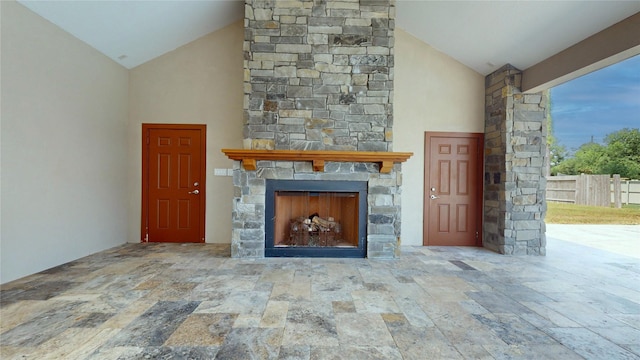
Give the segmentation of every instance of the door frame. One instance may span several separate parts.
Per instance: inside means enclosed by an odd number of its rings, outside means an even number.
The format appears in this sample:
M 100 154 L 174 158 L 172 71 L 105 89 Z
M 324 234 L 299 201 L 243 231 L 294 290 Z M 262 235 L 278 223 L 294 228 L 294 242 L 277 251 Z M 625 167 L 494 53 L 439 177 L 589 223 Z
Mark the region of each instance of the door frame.
M 431 138 L 437 137 L 474 138 L 478 139 L 477 160 L 479 165 L 477 169 L 476 180 L 479 191 L 477 195 L 477 207 L 473 210 L 480 214 L 478 224 L 478 237 L 476 241 L 476 246 L 483 247 L 483 225 L 484 217 L 483 210 L 484 188 L 483 184 L 484 164 L 484 133 L 450 132 L 433 132 L 425 131 L 424 154 L 424 167 L 423 190 L 423 246 L 428 246 L 429 224 L 430 208 L 429 203 L 426 199 L 427 194 L 429 194 L 430 163 L 431 155 L 430 147 L 431 143 Z
M 142 194 L 141 199 L 142 203 L 141 220 L 141 242 L 148 242 L 148 228 L 149 206 L 148 207 L 149 193 L 148 189 L 149 183 L 149 131 L 153 129 L 184 130 L 199 130 L 201 143 L 200 166 L 201 181 L 200 188 L 202 200 L 200 204 L 200 225 L 199 236 L 200 242 L 204 243 L 205 239 L 206 181 L 206 124 L 171 124 L 149 123 L 142 123 L 142 135 L 141 139 L 142 149 Z

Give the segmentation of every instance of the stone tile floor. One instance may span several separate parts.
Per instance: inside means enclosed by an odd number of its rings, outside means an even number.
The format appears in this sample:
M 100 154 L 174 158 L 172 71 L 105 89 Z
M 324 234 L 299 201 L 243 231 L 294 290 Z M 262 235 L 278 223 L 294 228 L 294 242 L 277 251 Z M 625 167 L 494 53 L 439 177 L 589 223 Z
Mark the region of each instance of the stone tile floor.
M 480 248 L 405 247 L 399 260 L 337 259 L 282 259 L 239 260 L 229 258 L 229 246 L 208 244 L 126 244 L 1 286 L 0 355 L 1 359 L 581 359 L 640 359 L 640 260 L 550 238 L 546 257 L 506 257 Z

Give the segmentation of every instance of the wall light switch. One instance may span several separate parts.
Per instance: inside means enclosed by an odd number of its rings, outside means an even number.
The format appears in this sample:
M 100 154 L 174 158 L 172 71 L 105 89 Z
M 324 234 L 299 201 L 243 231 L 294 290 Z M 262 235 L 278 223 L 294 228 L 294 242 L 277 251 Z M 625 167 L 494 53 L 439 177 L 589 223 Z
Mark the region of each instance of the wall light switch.
M 219 168 L 215 168 L 214 171 L 214 175 L 217 176 L 227 176 L 227 169 Z

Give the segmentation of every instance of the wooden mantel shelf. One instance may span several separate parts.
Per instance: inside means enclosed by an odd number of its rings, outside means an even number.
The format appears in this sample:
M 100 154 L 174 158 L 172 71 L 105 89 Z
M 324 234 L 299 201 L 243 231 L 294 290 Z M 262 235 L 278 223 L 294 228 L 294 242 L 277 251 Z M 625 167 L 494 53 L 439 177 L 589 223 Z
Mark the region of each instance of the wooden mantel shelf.
M 300 151 L 296 150 L 258 150 L 236 149 L 221 149 L 229 159 L 242 161 L 245 170 L 252 171 L 257 169 L 257 161 L 262 160 L 285 161 L 312 161 L 314 171 L 323 172 L 325 161 L 334 162 L 370 162 L 379 164 L 380 173 L 390 173 L 395 162 L 404 162 L 414 154 L 411 152 L 375 152 L 353 151 L 310 151 L 304 150 Z

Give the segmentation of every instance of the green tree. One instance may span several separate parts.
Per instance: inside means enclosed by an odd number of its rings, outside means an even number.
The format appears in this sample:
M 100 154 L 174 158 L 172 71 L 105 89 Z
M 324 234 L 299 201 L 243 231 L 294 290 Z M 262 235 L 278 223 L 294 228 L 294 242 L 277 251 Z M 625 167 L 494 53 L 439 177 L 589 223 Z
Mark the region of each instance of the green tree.
M 605 174 L 619 174 L 623 178 L 640 179 L 640 163 L 624 158 L 617 158 L 609 161 L 604 164 L 601 171 Z
M 606 150 L 608 159 L 602 166 L 601 173 L 615 174 L 619 174 L 624 178 L 631 178 L 636 179 L 640 178 L 640 130 L 626 128 L 610 134 L 605 137 Z
M 549 153 L 550 157 L 549 161 L 552 168 L 558 165 L 564 161 L 567 155 L 566 147 L 557 143 L 555 144 L 550 144 L 548 145 L 549 149 Z
M 553 168 L 562 162 L 566 158 L 567 154 L 566 148 L 560 144 L 558 140 L 555 136 L 554 131 L 553 122 L 551 114 L 552 103 L 551 90 L 544 91 L 544 96 L 546 97 L 547 107 L 546 119 L 547 123 L 547 146 L 549 150 L 549 164 L 552 169 L 551 172 L 553 175 Z
M 640 130 L 627 128 L 608 134 L 605 138 L 605 145 L 590 142 L 582 145 L 576 152 L 573 157 L 563 160 L 557 165 L 553 167 L 551 173 L 555 175 L 560 174 L 575 175 L 583 173 L 586 174 L 619 174 L 624 178 L 631 178 L 636 179 L 640 178 Z
M 552 173 L 557 174 L 576 175 L 584 173 L 585 174 L 601 174 L 600 169 L 603 163 L 605 163 L 607 159 L 606 148 L 600 144 L 594 143 L 587 143 L 582 145 L 581 145 L 572 158 L 570 158 L 562 162 L 553 168 Z

